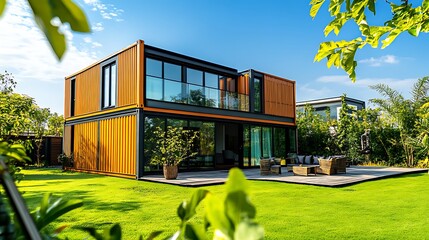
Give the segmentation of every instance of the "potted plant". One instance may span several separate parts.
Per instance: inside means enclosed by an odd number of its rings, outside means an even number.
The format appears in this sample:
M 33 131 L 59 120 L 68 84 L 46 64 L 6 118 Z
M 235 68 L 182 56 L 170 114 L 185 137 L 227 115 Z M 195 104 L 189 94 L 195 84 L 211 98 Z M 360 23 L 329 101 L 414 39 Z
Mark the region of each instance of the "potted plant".
M 197 137 L 198 132 L 183 129 L 182 127 L 176 127 L 168 126 L 166 130 L 159 127 L 157 127 L 154 133 L 157 137 L 156 143 L 156 147 L 151 151 L 153 152 L 152 157 L 150 163 L 153 164 L 163 165 L 163 171 L 165 179 L 176 179 L 178 174 L 178 166 L 181 162 L 194 156 L 199 152 L 194 149 L 194 142 Z

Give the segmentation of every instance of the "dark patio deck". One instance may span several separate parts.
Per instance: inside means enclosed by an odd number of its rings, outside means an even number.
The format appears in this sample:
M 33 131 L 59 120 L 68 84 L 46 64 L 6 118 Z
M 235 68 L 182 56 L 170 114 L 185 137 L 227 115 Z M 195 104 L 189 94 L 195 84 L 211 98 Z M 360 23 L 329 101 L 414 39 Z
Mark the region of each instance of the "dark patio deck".
M 255 180 L 270 181 L 290 183 L 311 185 L 331 187 L 338 187 L 355 184 L 362 182 L 405 174 L 428 172 L 428 169 L 412 168 L 379 167 L 369 167 L 353 166 L 347 169 L 347 174 L 329 175 L 331 176 L 319 174 L 315 176 L 294 176 L 292 172 L 285 172 L 286 168 L 282 167 L 282 175 L 276 175 L 260 176 L 260 170 L 256 168 L 252 169 L 244 169 L 243 171 L 248 180 Z M 181 172 L 176 180 L 167 180 L 161 175 L 148 175 L 140 178 L 140 180 L 170 184 L 182 186 L 195 187 L 219 184 L 223 184 L 226 180 L 228 175 L 228 170 L 221 170 L 217 171 L 182 172 Z

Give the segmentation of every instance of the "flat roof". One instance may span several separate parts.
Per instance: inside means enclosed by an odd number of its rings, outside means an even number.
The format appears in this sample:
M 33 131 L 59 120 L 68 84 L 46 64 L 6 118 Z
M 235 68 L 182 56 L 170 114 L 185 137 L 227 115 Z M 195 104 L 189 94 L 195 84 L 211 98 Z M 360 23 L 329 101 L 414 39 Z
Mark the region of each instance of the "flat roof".
M 341 102 L 341 96 L 337 97 L 335 97 L 319 99 L 303 101 L 297 102 L 296 104 L 297 108 L 299 106 L 311 105 L 316 104 L 330 103 L 335 102 Z M 365 105 L 365 101 L 348 97 L 345 97 L 346 102 L 347 101 L 354 102 L 360 104 Z

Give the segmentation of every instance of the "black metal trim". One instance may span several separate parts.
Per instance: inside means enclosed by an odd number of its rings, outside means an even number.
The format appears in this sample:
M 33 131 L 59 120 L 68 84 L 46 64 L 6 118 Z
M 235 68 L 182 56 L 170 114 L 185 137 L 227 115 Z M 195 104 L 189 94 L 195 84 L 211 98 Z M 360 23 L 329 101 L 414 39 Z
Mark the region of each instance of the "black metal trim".
M 231 110 L 214 108 L 196 106 L 192 105 L 176 103 L 168 102 L 154 100 L 150 100 L 146 99 L 146 107 L 151 107 L 164 109 L 179 110 L 190 112 L 201 113 L 214 114 L 234 117 L 253 118 L 263 120 L 279 121 L 284 122 L 293 123 L 295 119 L 291 118 L 281 117 L 269 115 L 266 115 L 258 113 L 243 112 Z M 229 121 L 228 119 L 224 121 Z M 248 121 L 251 122 L 253 121 Z
M 132 115 L 136 115 L 138 110 L 137 108 L 135 109 L 129 109 L 106 113 L 94 116 L 91 116 L 83 118 L 73 120 L 69 120 L 65 122 L 65 126 L 69 126 L 81 123 L 84 123 L 98 120 L 102 120 L 119 117 L 127 116 Z
M 232 68 L 213 63 L 202 60 L 184 55 L 169 51 L 151 46 L 145 44 L 145 57 L 156 58 L 160 60 L 164 60 L 183 63 L 186 65 L 193 66 L 204 69 L 209 69 L 220 73 L 232 75 L 236 76 L 239 70 Z
M 139 109 L 137 111 L 137 126 L 136 131 L 137 129 L 136 138 L 137 136 L 136 145 L 136 175 L 137 179 L 143 176 L 144 174 L 144 166 L 145 162 L 144 157 L 144 123 L 145 119 L 143 110 Z
M 76 101 L 75 103 L 76 97 L 76 77 L 74 77 L 70 79 L 70 112 L 70 116 L 74 116 L 75 114 L 75 109 Z

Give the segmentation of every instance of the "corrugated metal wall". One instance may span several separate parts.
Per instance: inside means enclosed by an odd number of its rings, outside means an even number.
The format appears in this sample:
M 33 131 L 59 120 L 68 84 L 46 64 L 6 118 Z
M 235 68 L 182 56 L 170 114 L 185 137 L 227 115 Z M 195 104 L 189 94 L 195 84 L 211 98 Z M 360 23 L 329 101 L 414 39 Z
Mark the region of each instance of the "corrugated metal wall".
M 98 141 L 98 122 L 88 122 L 86 123 L 78 124 L 74 125 L 74 144 L 73 148 L 74 150 L 73 154 L 74 162 L 74 166 L 76 169 L 91 170 L 96 170 L 97 155 Z
M 71 153 L 71 139 L 72 133 L 71 131 L 72 127 L 70 126 L 65 126 L 64 129 L 63 146 L 63 151 L 68 155 L 72 154 Z
M 70 90 L 71 83 L 70 79 L 65 79 L 65 84 L 64 101 L 64 117 L 66 118 L 70 117 L 70 111 L 71 93 L 71 88 Z
M 137 96 L 138 92 L 137 85 L 137 46 L 133 46 L 135 47 L 130 48 L 123 52 L 118 55 L 118 100 L 117 107 L 125 106 L 130 105 L 137 104 Z
M 101 70 L 99 64 L 94 66 L 81 73 L 76 76 L 76 97 L 75 116 L 91 113 L 95 112 L 100 110 L 100 75 Z
M 100 159 L 99 170 L 105 172 L 125 174 L 132 175 L 136 174 L 136 118 L 134 114 L 133 116 L 128 116 L 104 120 L 100 120 Z
M 278 116 L 295 118 L 295 82 L 276 77 L 269 75 L 264 75 L 264 104 L 265 114 L 275 115 Z

